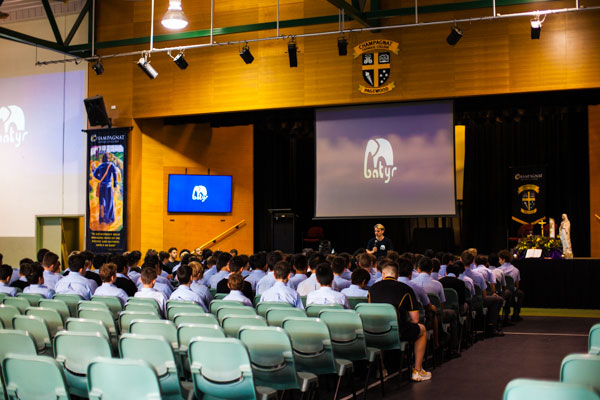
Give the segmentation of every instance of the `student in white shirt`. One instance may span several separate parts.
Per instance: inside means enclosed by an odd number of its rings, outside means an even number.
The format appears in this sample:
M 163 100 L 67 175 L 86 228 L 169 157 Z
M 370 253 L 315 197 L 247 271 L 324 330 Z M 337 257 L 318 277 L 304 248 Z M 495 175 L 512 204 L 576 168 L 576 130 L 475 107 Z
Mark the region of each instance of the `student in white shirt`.
M 357 268 L 352 272 L 351 279 L 351 285 L 347 288 L 340 291 L 348 297 L 368 297 L 368 290 L 366 290 L 367 285 L 371 277 L 368 271 L 362 268 Z
M 38 262 L 30 264 L 27 274 L 27 280 L 29 285 L 23 289 L 23 293 L 35 293 L 40 294 L 48 299 L 52 299 L 55 292 L 51 289 L 44 285 L 44 268 Z
M 328 263 L 321 263 L 317 268 L 315 275 L 320 288 L 307 294 L 307 306 L 311 304 L 342 304 L 346 309 L 350 308 L 347 299 L 345 295 L 332 289 L 333 277 L 333 272 Z
M 11 279 L 13 270 L 9 265 L 3 264 L 5 265 L 0 265 L 0 293 L 5 293 L 12 297 L 16 296 L 18 291 L 16 287 L 8 286 Z
M 163 317 L 166 315 L 166 305 L 167 299 L 165 295 L 161 292 L 153 288 L 156 282 L 157 272 L 155 267 L 144 267 L 141 272 L 140 278 L 143 285 L 142 289 L 136 293 L 134 297 L 147 298 L 153 298 L 158 304 Z
M 223 300 L 232 301 L 237 301 L 247 306 L 253 307 L 253 302 L 244 295 L 241 290 L 242 290 L 244 283 L 244 278 L 239 274 L 231 274 L 228 279 L 227 284 L 230 291 L 228 295 L 223 298 Z
M 268 301 L 279 302 L 286 302 L 297 308 L 304 309 L 300 295 L 292 288 L 287 285 L 291 271 L 289 263 L 283 260 L 276 263 L 274 269 L 274 276 L 276 280 L 274 285 L 263 293 L 260 300 L 262 302 Z
M 116 264 L 112 263 L 106 263 L 101 266 L 99 271 L 99 275 L 102 281 L 102 285 L 97 288 L 94 295 L 99 296 L 111 296 L 119 298 L 122 305 L 125 306 L 129 297 L 125 291 L 115 285 L 117 278 L 117 268 Z
M 205 305 L 209 305 L 213 298 L 213 297 L 208 287 L 203 284 L 203 280 L 204 268 L 200 262 L 196 261 L 192 261 L 189 263 L 189 267 L 192 268 L 192 281 L 190 287 L 191 290 L 198 295 L 199 295 Z

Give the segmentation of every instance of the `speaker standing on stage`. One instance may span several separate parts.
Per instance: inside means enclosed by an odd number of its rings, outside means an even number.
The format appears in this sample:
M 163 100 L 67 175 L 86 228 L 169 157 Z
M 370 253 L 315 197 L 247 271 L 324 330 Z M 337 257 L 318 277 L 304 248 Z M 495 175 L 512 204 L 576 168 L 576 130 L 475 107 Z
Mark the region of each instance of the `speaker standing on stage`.
M 374 225 L 375 238 L 370 239 L 366 247 L 367 253 L 372 254 L 377 258 L 387 255 L 387 251 L 393 249 L 392 241 L 388 238 L 384 236 L 385 229 L 383 225 L 379 224 Z

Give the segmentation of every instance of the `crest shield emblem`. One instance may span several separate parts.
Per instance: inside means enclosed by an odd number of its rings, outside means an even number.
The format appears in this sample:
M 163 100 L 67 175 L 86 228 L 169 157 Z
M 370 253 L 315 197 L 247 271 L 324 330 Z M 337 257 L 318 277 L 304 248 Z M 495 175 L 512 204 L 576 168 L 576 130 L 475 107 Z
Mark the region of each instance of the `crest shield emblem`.
M 364 81 L 372 87 L 377 88 L 385 84 L 385 83 L 389 77 L 391 68 L 390 61 L 390 52 L 381 52 L 379 53 L 366 53 L 362 54 L 362 72 Z

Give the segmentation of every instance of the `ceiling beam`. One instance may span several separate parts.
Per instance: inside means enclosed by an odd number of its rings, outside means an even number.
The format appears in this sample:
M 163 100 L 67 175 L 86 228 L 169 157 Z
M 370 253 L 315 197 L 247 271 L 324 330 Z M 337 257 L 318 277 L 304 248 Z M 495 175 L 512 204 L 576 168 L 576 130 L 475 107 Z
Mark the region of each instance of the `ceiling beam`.
M 67 47 L 71 42 L 75 34 L 79 28 L 84 19 L 86 14 L 90 9 L 92 0 L 87 0 L 72 27 L 64 42 L 64 43 Z
M 44 7 L 48 21 L 49 21 L 51 27 L 56 40 L 56 44 L 63 45 L 63 41 L 58 27 L 55 19 L 54 14 L 51 8 L 48 0 L 42 0 L 42 3 Z
M 343 9 L 345 13 L 353 19 L 358 22 L 362 25 L 366 27 L 370 27 L 372 26 L 366 19 L 363 13 L 359 9 L 355 8 L 352 4 L 348 3 L 344 0 L 326 0 L 330 3 L 339 9 Z

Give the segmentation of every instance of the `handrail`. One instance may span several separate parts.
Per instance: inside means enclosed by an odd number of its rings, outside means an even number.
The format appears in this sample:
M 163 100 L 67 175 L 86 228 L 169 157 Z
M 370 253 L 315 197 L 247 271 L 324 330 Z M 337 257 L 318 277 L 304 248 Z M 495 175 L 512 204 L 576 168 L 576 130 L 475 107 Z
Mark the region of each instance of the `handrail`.
M 200 246 L 199 245 L 200 249 L 208 248 L 213 246 L 213 245 L 236 232 L 240 228 L 246 225 L 246 221 L 242 220 L 237 224 L 229 228 L 223 232 L 207 242 Z

